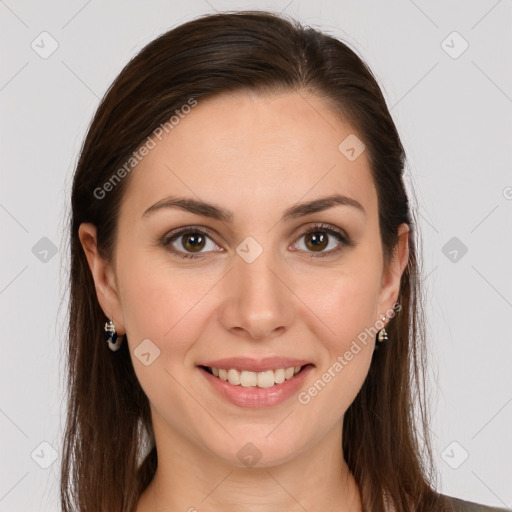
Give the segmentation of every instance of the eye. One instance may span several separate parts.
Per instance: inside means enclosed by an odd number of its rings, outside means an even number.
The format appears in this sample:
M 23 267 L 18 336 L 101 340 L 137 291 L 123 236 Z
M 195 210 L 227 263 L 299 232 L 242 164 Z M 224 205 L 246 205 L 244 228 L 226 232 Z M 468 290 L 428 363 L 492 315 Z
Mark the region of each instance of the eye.
M 160 242 L 164 247 L 181 258 L 196 258 L 204 256 L 207 253 L 216 250 L 224 251 L 215 243 L 213 234 L 206 228 L 201 228 L 193 226 L 189 226 L 167 234 Z M 333 226 L 324 224 L 315 224 L 300 235 L 299 239 L 305 238 L 305 243 L 296 242 L 293 247 L 302 245 L 299 250 L 310 253 L 308 256 L 315 257 L 326 257 L 337 253 L 345 247 L 353 246 L 353 241 L 341 230 Z M 331 247 L 326 251 L 325 249 Z
M 336 227 L 324 224 L 316 224 L 308 229 L 300 235 L 300 239 L 304 238 L 304 243 L 300 243 L 296 242 L 295 246 L 299 246 L 300 249 L 310 253 L 310 257 L 325 257 L 339 252 L 345 246 L 353 246 L 352 242 L 348 236 L 343 231 Z M 331 247 L 328 251 L 324 249 Z M 305 248 L 300 247 L 301 245 Z
M 222 250 L 213 240 L 212 236 L 206 228 L 198 228 L 190 226 L 168 234 L 162 239 L 161 243 L 169 250 L 178 256 L 184 258 L 195 258 L 207 252 L 218 249 Z

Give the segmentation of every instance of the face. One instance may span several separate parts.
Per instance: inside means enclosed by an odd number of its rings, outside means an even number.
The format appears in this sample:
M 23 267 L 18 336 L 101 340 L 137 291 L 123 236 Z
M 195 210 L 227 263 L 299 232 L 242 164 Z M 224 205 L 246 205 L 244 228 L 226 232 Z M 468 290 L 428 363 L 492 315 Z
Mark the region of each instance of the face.
M 397 256 L 385 269 L 379 229 L 377 197 L 366 153 L 350 160 L 338 145 L 355 131 L 338 117 L 321 98 L 293 92 L 265 97 L 245 92 L 203 100 L 151 150 L 131 174 L 120 212 L 114 262 L 101 261 L 94 249 L 95 228 L 82 224 L 80 234 L 96 283 L 99 300 L 107 316 L 112 317 L 119 333 L 126 333 L 136 375 L 151 404 L 155 435 L 177 440 L 208 457 L 242 467 L 241 451 L 250 441 L 262 456 L 258 464 L 271 466 L 289 460 L 311 449 L 334 429 L 340 429 L 345 412 L 357 394 L 370 368 L 375 338 L 370 336 L 364 344 L 360 333 L 375 326 L 397 300 L 400 278 L 408 259 L 407 230 L 401 226 Z M 242 357 L 258 362 L 265 358 L 286 358 L 290 361 L 266 361 L 267 369 L 307 365 L 298 375 L 272 387 L 235 386 L 211 375 L 199 366 L 221 359 Z M 216 206 L 192 211 L 170 203 L 178 197 Z M 248 362 L 234 361 L 218 365 L 223 369 L 243 367 Z M 347 198 L 314 203 L 334 195 Z M 225 218 L 211 217 L 211 213 L 223 211 Z M 139 359 L 141 349 L 150 354 Z M 245 376 L 251 384 L 252 373 Z

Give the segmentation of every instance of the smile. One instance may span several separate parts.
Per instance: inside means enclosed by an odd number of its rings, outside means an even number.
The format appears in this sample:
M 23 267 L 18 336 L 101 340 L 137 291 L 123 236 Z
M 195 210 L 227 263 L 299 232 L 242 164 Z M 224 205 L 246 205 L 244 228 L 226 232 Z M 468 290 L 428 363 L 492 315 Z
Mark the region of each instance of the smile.
M 262 408 L 276 406 L 289 400 L 304 386 L 310 372 L 314 370 L 314 364 L 306 364 L 302 366 L 282 368 L 256 372 L 232 368 L 226 369 L 201 365 L 197 366 L 197 370 L 203 375 L 209 389 L 213 390 L 216 395 L 239 407 L 248 408 Z
M 306 365 L 304 366 L 294 366 L 286 368 L 281 368 L 257 372 L 245 370 L 240 371 L 233 368 L 228 369 L 202 366 L 201 368 L 223 381 L 235 386 L 249 387 L 268 388 L 284 382 L 291 379 L 301 371 Z

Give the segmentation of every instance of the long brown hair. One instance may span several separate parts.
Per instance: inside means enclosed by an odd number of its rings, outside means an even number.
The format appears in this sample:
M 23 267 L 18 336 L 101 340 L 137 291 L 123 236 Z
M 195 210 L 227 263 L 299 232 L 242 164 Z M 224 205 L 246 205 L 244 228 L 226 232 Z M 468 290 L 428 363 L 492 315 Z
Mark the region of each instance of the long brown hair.
M 392 256 L 400 223 L 409 224 L 409 261 L 403 275 L 398 300 L 403 308 L 389 324 L 389 342 L 376 351 L 367 377 L 357 397 L 346 412 L 343 427 L 343 454 L 361 490 L 364 511 L 383 512 L 390 507 L 398 512 L 448 510 L 448 504 L 434 490 L 434 473 L 425 396 L 425 337 L 420 285 L 417 234 L 403 180 L 405 153 L 379 86 L 369 68 L 355 52 L 336 38 L 273 13 L 258 11 L 243 11 L 203 16 L 170 30 L 151 42 L 125 66 L 102 100 L 90 126 L 82 148 L 73 181 L 70 227 L 70 287 L 67 373 L 68 403 L 61 474 L 61 504 L 64 511 L 95 512 L 134 512 L 139 497 L 156 473 L 157 455 L 154 443 L 145 452 L 144 433 L 152 435 L 149 403 L 135 376 L 126 341 L 117 353 L 110 352 L 102 337 L 105 317 L 97 299 L 94 283 L 77 232 L 82 222 L 96 224 L 99 254 L 111 262 L 115 249 L 117 216 L 129 175 L 109 186 L 107 195 L 100 191 L 158 126 L 167 122 L 180 107 L 190 101 L 240 89 L 265 93 L 303 91 L 321 96 L 347 121 L 366 146 L 378 198 L 380 234 L 386 264 Z

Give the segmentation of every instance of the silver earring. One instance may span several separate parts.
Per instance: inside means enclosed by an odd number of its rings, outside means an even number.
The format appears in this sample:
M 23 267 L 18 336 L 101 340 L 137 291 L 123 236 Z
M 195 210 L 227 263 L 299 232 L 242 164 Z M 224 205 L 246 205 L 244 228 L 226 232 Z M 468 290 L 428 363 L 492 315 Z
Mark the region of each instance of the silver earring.
M 388 335 L 386 330 L 385 327 L 380 330 L 377 337 L 377 341 L 380 343 L 382 343 L 387 340 L 388 340 Z M 384 315 L 382 318 L 381 318 L 383 322 L 385 322 L 386 318 Z
M 106 341 L 110 350 L 114 352 L 119 350 L 122 343 L 123 335 L 119 336 L 116 331 L 113 321 L 109 319 L 105 324 L 104 328 Z

